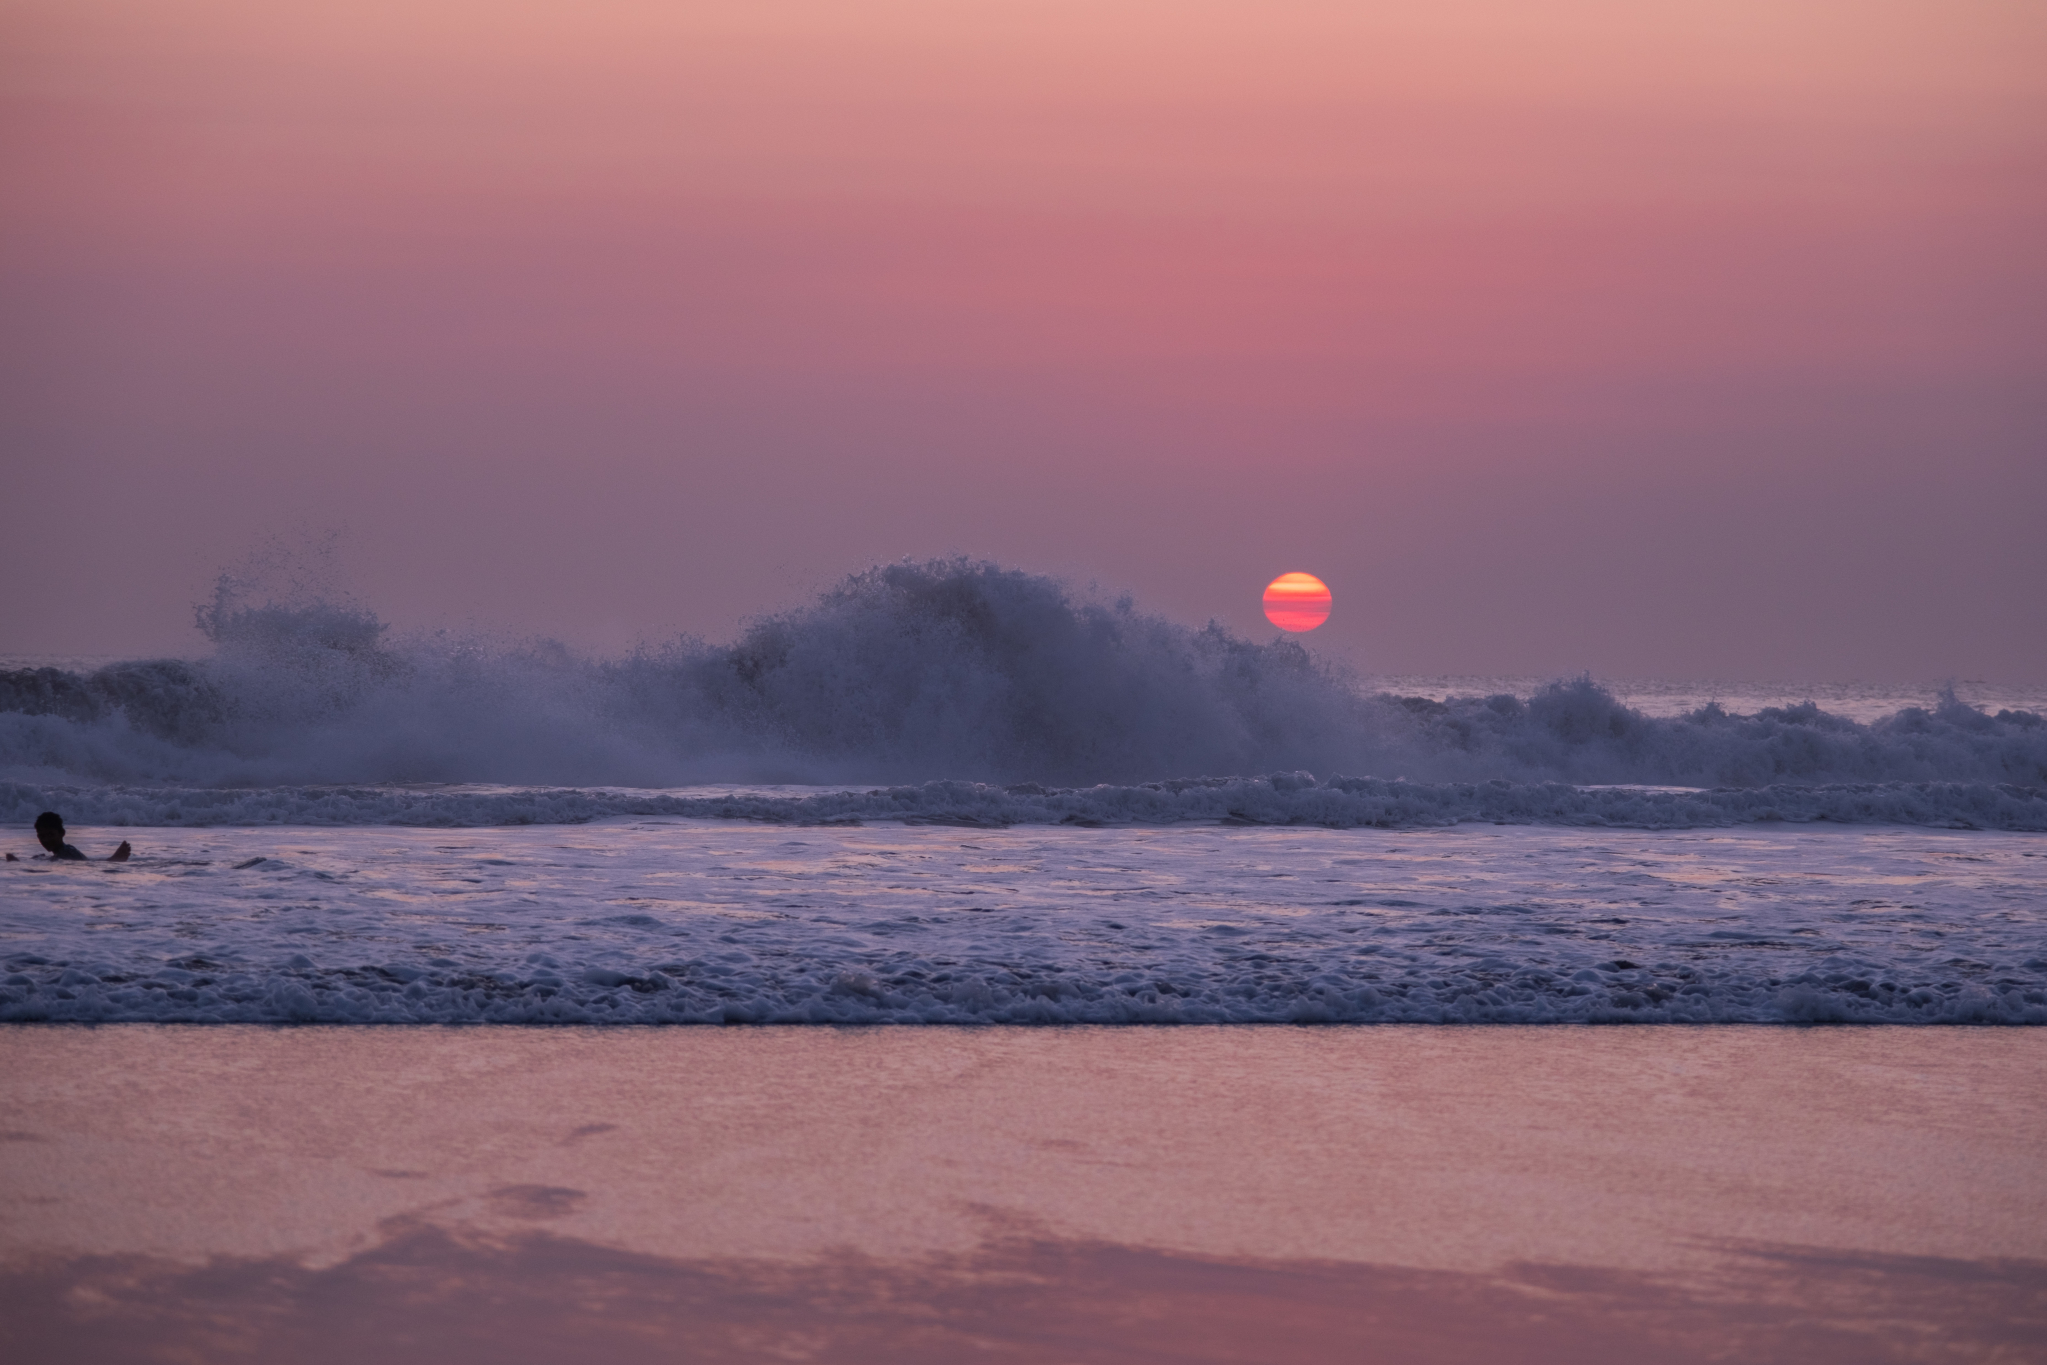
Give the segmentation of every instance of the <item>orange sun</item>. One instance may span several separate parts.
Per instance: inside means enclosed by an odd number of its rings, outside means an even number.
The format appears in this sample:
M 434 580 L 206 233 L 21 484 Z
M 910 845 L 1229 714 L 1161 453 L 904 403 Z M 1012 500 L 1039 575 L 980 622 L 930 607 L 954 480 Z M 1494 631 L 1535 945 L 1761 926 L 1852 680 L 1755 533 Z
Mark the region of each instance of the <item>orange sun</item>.
M 1263 603 L 1266 617 L 1281 630 L 1292 632 L 1311 631 L 1324 623 L 1331 613 L 1332 595 L 1328 587 L 1315 576 L 1300 572 L 1288 572 L 1273 580 L 1264 590 Z

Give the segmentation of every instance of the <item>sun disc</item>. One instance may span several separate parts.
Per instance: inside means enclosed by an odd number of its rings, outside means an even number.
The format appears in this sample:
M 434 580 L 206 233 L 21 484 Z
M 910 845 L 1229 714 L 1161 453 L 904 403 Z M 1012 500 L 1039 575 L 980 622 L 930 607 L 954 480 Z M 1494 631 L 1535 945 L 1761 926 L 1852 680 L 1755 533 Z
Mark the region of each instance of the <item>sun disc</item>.
M 1288 572 L 1273 580 L 1264 590 L 1263 605 L 1268 620 L 1282 631 L 1305 632 L 1317 628 L 1328 619 L 1332 608 L 1332 593 L 1318 577 L 1302 572 Z

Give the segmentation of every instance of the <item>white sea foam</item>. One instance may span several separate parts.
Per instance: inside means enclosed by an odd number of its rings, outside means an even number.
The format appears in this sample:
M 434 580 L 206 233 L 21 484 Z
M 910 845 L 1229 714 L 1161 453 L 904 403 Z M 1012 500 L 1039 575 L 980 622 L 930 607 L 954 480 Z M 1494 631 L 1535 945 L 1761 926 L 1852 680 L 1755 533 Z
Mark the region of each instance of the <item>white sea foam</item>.
M 1881 827 L 1662 832 L 1473 826 L 1392 832 L 1303 828 L 805 828 L 708 821 L 613 821 L 591 826 L 432 830 L 381 827 L 158 830 L 129 864 L 0 863 L 0 1019 L 91 1021 L 1069 1023 L 1334 1022 L 1533 1023 L 2047 1023 L 2047 842 L 2041 836 Z

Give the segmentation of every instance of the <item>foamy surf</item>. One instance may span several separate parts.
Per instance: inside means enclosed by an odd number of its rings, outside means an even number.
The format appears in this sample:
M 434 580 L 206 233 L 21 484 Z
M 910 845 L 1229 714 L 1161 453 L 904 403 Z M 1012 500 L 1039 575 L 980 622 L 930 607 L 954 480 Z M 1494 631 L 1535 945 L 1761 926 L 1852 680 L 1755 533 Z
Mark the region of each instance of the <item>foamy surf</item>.
M 22 827 L 21 862 L 5 864 L 0 1019 L 176 1022 L 1343 1023 L 1756 1022 L 2047 1023 L 2047 725 L 2035 711 L 1941 698 L 1858 720 L 1806 703 L 1643 712 L 1589 679 L 1466 695 L 1374 692 L 1296 645 L 1195 630 L 993 565 L 945 561 L 877 568 L 721 647 L 690 640 L 600 661 L 543 645 L 390 634 L 361 607 L 219 598 L 202 613 L 211 658 L 0 672 L 0 823 Z M 81 844 L 120 828 L 139 849 L 125 865 L 38 862 L 25 828 L 43 810 L 61 811 Z
M 1759 827 L 1681 832 L 1476 826 L 1396 831 L 1224 827 L 807 828 L 682 820 L 455 830 L 378 827 L 160 830 L 130 864 L 0 864 L 0 1019 L 109 1022 L 1070 1024 L 1075 1023 L 2047 1023 L 2047 850 L 2036 836 L 1880 827 Z

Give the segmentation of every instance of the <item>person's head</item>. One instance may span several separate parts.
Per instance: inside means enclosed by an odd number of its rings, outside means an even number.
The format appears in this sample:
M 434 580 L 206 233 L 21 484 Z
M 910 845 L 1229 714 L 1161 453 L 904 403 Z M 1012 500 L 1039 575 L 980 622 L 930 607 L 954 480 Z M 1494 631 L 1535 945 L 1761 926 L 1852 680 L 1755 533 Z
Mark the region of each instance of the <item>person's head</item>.
M 36 835 L 41 845 L 49 852 L 58 853 L 64 845 L 65 826 L 61 816 L 54 812 L 44 812 L 37 817 L 34 827 Z

